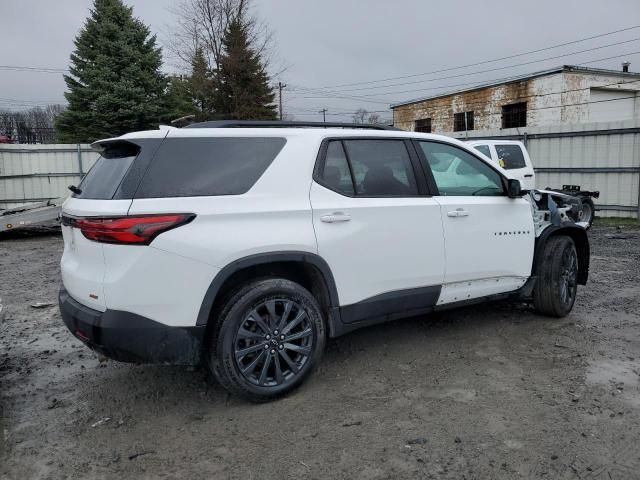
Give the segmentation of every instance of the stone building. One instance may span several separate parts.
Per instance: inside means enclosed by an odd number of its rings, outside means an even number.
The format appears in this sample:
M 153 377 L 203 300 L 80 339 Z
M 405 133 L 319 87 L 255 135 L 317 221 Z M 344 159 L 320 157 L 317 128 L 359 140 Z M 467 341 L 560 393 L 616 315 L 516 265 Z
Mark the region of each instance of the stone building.
M 446 132 L 541 126 L 640 119 L 640 73 L 628 72 L 629 63 L 624 63 L 621 71 L 571 66 L 565 66 L 475 86 L 467 89 L 417 99 L 392 105 L 394 126 L 405 130 L 439 133 Z

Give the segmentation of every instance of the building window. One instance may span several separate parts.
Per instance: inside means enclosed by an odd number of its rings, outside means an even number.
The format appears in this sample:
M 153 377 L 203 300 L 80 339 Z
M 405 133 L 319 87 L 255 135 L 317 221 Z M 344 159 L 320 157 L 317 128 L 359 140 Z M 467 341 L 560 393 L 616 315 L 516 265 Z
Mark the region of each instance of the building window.
M 527 108 L 527 102 L 518 103 L 502 106 L 502 128 L 514 128 L 526 126 Z
M 416 132 L 427 133 L 431 133 L 432 131 L 432 120 L 431 118 L 427 118 L 425 119 L 420 119 L 415 121 L 414 124 L 414 131 Z
M 454 131 L 459 131 L 474 130 L 474 111 L 469 111 L 467 112 L 463 112 L 454 114 Z

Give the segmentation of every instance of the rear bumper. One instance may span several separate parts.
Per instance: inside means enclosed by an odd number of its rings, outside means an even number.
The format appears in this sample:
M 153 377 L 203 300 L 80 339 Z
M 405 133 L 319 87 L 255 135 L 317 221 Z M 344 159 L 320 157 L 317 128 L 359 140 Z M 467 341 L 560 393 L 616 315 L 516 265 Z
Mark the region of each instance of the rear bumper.
M 195 365 L 201 362 L 202 344 L 205 326 L 183 327 L 171 327 L 133 313 L 113 310 L 101 312 L 87 307 L 74 300 L 63 287 L 59 294 L 59 305 L 64 323 L 74 335 L 93 350 L 115 360 L 133 363 L 158 363 L 182 365 Z

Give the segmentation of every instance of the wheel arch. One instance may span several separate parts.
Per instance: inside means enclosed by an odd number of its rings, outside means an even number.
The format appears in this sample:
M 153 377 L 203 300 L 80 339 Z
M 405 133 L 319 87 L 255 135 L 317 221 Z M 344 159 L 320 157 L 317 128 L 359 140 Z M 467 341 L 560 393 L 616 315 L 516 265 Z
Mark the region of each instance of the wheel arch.
M 573 239 L 576 249 L 578 257 L 578 276 L 577 280 L 580 285 L 586 285 L 588 279 L 590 259 L 590 248 L 587 234 L 585 229 L 570 222 L 557 226 L 548 226 L 536 240 L 532 271 L 532 276 L 536 276 L 544 247 L 547 241 L 552 237 L 562 235 L 566 235 Z
M 276 276 L 289 279 L 301 284 L 311 292 L 318 301 L 323 309 L 327 319 L 329 335 L 333 337 L 337 330 L 339 319 L 339 301 L 337 288 L 330 267 L 322 257 L 313 253 L 300 251 L 284 251 L 280 252 L 263 253 L 247 256 L 234 261 L 227 265 L 215 276 L 206 292 L 198 314 L 196 325 L 201 326 L 208 325 L 212 316 L 220 302 L 226 295 L 236 287 L 253 278 Z

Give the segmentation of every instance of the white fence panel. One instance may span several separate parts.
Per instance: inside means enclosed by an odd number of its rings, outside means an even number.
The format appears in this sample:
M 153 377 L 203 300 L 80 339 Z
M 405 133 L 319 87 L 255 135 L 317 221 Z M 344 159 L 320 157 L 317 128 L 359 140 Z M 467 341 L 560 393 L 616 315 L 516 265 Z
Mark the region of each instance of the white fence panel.
M 86 144 L 39 144 L 37 145 L 0 145 L 0 209 L 12 208 L 27 203 L 43 201 L 66 196 L 70 193 L 67 188 L 71 184 L 78 184 L 83 176 L 91 167 L 99 155 Z

